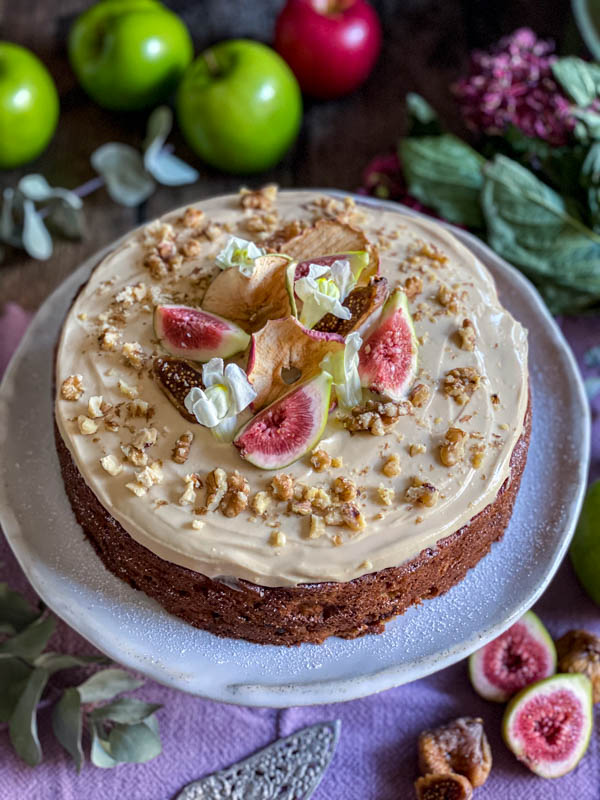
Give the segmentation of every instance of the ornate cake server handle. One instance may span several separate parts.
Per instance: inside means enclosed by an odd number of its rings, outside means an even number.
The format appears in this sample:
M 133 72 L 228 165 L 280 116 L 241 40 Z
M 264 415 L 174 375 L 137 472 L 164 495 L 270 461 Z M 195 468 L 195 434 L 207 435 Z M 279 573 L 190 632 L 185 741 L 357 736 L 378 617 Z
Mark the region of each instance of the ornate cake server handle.
M 300 730 L 287 737 L 280 739 L 249 757 L 227 768 L 186 785 L 173 800 L 309 800 L 319 784 L 333 756 L 339 737 L 341 722 L 337 720 L 313 725 Z

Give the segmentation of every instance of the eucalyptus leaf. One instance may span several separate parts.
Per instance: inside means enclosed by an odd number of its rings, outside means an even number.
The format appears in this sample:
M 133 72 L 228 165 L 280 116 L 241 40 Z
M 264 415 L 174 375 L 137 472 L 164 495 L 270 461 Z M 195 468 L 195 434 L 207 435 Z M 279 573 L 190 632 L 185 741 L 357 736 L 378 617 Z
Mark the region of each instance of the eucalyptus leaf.
M 25 199 L 23 205 L 24 214 L 22 236 L 23 247 L 31 257 L 40 260 L 47 260 L 52 255 L 53 247 L 52 239 L 43 221 L 32 200 Z
M 55 617 L 47 616 L 38 618 L 14 636 L 0 644 L 0 653 L 4 653 L 8 655 L 15 656 L 30 660 L 36 659 L 44 649 L 54 630 L 56 625 Z
M 76 210 L 81 209 L 83 205 L 81 198 L 72 191 L 59 187 L 52 187 L 42 175 L 38 174 L 30 174 L 22 178 L 18 184 L 18 190 L 23 194 L 25 198 L 29 199 L 36 203 L 43 202 L 54 199 L 58 199 L 72 208 Z
M 130 763 L 143 763 L 150 760 L 160 754 L 162 747 L 159 736 L 148 726 L 142 722 L 134 725 L 116 724 L 110 732 L 109 736 L 110 754 L 116 761 Z
M 91 728 L 91 734 L 92 740 L 90 754 L 91 762 L 96 766 L 102 768 L 112 768 L 118 765 L 119 762 L 112 758 L 110 754 L 110 746 L 108 740 L 101 735 L 103 732 L 99 725 L 92 723 Z
M 143 722 L 146 726 L 150 728 L 150 730 L 154 732 L 157 737 L 159 736 L 159 726 L 158 719 L 155 714 L 154 714 L 146 718 Z
M 0 583 L 0 621 L 7 626 L 6 633 L 16 633 L 31 623 L 40 616 L 40 611 L 33 608 L 23 595 L 10 589 L 7 583 Z
M 105 705 L 96 708 L 91 712 L 90 717 L 95 720 L 109 720 L 115 722 L 129 724 L 136 724 L 142 722 L 160 708 L 162 704 L 149 703 L 133 698 L 125 697 L 113 701 Z
M 78 773 L 83 763 L 84 758 L 82 744 L 82 720 L 80 696 L 76 688 L 68 688 L 63 693 L 60 699 L 53 708 L 52 723 L 54 733 L 59 742 L 71 756 L 75 762 Z
M 36 709 L 50 674 L 48 670 L 37 668 L 32 671 L 11 715 L 9 725 L 9 734 L 12 745 L 17 754 L 30 766 L 35 766 L 42 761 L 42 752 L 38 735 Z
M 405 100 L 408 119 L 408 136 L 439 135 L 442 131 L 442 127 L 438 115 L 431 105 L 420 94 L 413 92 L 409 92 L 406 96 Z
M 124 670 L 116 668 L 111 668 L 97 672 L 77 687 L 81 698 L 82 703 L 93 703 L 111 699 L 116 695 L 122 692 L 136 689 L 143 685 L 144 681 L 135 678 Z
M 19 698 L 27 683 L 29 677 L 33 669 L 19 658 L 2 658 L 0 662 L 0 722 L 8 722 Z
M 554 77 L 566 93 L 579 106 L 585 107 L 591 104 L 598 96 L 600 88 L 600 65 L 586 61 L 574 56 L 568 56 L 556 60 L 552 65 L 552 70 Z
M 77 667 L 83 667 L 98 663 L 109 663 L 105 656 L 78 656 L 53 652 L 46 652 L 38 656 L 34 662 L 34 666 L 46 668 L 53 673 L 62 670 Z
M 571 113 L 578 121 L 574 129 L 574 136 L 582 142 L 588 142 L 592 140 L 600 139 L 600 113 L 592 109 L 585 109 L 573 108 Z
M 92 153 L 91 162 L 94 169 L 104 178 L 109 195 L 115 202 L 128 207 L 137 206 L 151 195 L 155 187 L 154 181 L 146 171 L 140 153 L 134 148 L 125 144 L 112 142 L 101 146 Z
M 487 225 L 488 241 L 495 251 L 538 280 L 548 279 L 564 287 L 593 295 L 600 294 L 600 237 L 569 213 L 564 199 L 525 168 L 514 161 L 503 156 L 496 156 L 493 162 L 488 162 L 484 169 L 485 180 L 482 195 L 482 205 Z
M 477 152 L 452 134 L 445 134 L 440 136 L 410 137 L 400 141 L 400 155 L 409 192 L 423 203 L 433 208 L 448 221 L 476 228 L 482 227 L 483 222 L 480 205 L 480 191 L 483 183 L 482 168 L 484 160 Z
M 185 162 L 164 149 L 164 145 L 172 126 L 172 112 L 168 106 L 161 106 L 154 110 L 149 118 L 145 145 L 144 160 L 144 168 L 161 184 L 175 186 L 193 183 L 199 178 L 199 173 Z
M 63 202 L 58 200 L 52 200 L 47 208 L 47 214 L 45 218 L 47 227 L 54 232 L 65 238 L 76 240 L 81 239 L 84 233 L 84 215 L 81 209 L 78 210 Z
M 592 145 L 589 149 L 582 165 L 581 172 L 581 181 L 584 186 L 596 185 L 600 183 L 600 141 Z
M 584 380 L 584 384 L 587 396 L 591 402 L 600 392 L 600 377 L 591 377 Z
M 588 367 L 600 367 L 600 344 L 588 349 L 585 353 L 583 359 L 584 364 Z

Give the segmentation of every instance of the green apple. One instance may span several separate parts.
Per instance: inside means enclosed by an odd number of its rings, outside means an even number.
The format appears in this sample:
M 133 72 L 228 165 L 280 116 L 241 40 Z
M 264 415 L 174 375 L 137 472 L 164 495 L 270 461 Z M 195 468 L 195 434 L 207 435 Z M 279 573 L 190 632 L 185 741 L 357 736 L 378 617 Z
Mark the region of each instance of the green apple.
M 299 86 L 292 72 L 278 54 L 261 43 L 242 39 L 222 42 L 204 52 L 186 71 L 178 89 L 176 104 L 179 125 L 188 143 L 201 158 L 209 164 L 227 172 L 244 173 L 263 171 L 278 162 L 297 136 L 302 116 L 302 104 Z
M 99 105 L 112 110 L 137 110 L 155 105 L 166 99 L 174 90 L 193 56 L 193 46 L 188 30 L 180 18 L 156 0 L 101 0 L 78 17 L 69 34 L 69 59 L 78 79 L 84 89 Z
M 5 169 L 16 167 L 32 160 L 42 152 L 49 142 L 55 130 L 59 114 L 59 103 L 57 91 L 52 78 L 44 65 L 35 55 L 25 48 L 9 42 L 0 42 L 0 168 Z

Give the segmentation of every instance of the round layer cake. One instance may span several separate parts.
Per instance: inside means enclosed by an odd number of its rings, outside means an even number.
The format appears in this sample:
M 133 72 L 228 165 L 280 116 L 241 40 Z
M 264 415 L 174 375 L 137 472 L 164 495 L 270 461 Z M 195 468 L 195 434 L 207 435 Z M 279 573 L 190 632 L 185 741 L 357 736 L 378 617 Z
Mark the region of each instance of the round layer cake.
M 191 624 L 220 635 L 273 644 L 319 643 L 332 634 L 348 638 L 383 630 L 385 622 L 414 604 L 452 588 L 489 550 L 508 525 L 527 456 L 530 428 L 526 331 L 499 302 L 492 277 L 474 255 L 438 224 L 305 191 L 265 189 L 211 199 L 172 213 L 131 234 L 97 265 L 67 314 L 55 357 L 57 446 L 67 493 L 78 521 L 108 569 Z M 252 463 L 238 432 L 266 407 L 325 373 L 328 349 L 343 353 L 352 332 L 358 333 L 360 367 L 392 300 L 402 299 L 416 353 L 416 368 L 407 368 L 404 396 L 386 396 L 385 386 L 364 382 L 359 404 L 348 408 L 335 384 L 322 435 L 285 467 L 264 469 Z M 156 328 L 157 307 L 203 308 L 236 323 L 238 351 L 226 357 L 255 391 L 254 401 L 235 416 L 236 442 L 219 439 L 189 402 L 193 386 L 204 396 L 203 370 L 197 350 L 188 353 Z M 344 300 L 349 321 L 332 311 L 307 330 L 295 318 L 299 312 L 289 282 L 297 261 L 308 265 L 331 253 L 346 266 L 358 250 L 367 265 Z M 254 243 L 262 257 L 243 268 L 224 264 L 223 253 L 233 252 L 234 236 Z

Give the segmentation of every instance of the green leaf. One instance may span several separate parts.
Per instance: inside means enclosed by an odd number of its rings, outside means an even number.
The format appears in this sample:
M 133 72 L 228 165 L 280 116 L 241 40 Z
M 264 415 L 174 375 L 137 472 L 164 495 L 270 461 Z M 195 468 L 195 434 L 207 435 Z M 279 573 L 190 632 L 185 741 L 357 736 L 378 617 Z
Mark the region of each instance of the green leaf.
M 34 666 L 48 669 L 53 673 L 65 669 L 76 667 L 82 667 L 98 663 L 109 663 L 107 658 L 103 656 L 78 656 L 53 652 L 46 652 L 37 657 L 34 661 Z
M 448 221 L 476 228 L 482 227 L 483 222 L 480 205 L 480 192 L 483 181 L 482 173 L 483 159 L 477 152 L 453 135 L 447 134 L 441 136 L 405 138 L 400 142 L 400 157 L 409 192 L 423 203 L 433 208 Z
M 84 216 L 82 210 L 73 208 L 69 205 L 59 200 L 52 200 L 47 207 L 48 212 L 46 218 L 47 228 L 65 238 L 76 240 L 81 239 L 84 233 Z
M 31 607 L 28 601 L 19 593 L 10 589 L 7 583 L 0 583 L 0 620 L 5 627 L 4 632 L 13 634 L 20 631 L 40 616 L 40 611 Z
M 53 247 L 52 239 L 39 213 L 36 209 L 32 200 L 25 199 L 23 205 L 24 215 L 22 235 L 23 247 L 32 258 L 39 260 L 47 260 L 52 255 Z
M 567 95 L 579 106 L 585 107 L 589 105 L 598 97 L 600 86 L 600 65 L 591 62 L 587 62 L 574 56 L 569 56 L 556 60 L 552 65 L 552 73 Z
M 9 728 L 10 740 L 15 751 L 29 766 L 35 766 L 42 761 L 42 753 L 38 735 L 36 709 L 50 674 L 48 670 L 36 668 L 31 673 L 10 717 Z
M 542 296 L 552 314 L 572 314 L 585 311 L 598 302 L 599 296 L 590 293 L 569 289 L 552 282 L 547 279 L 539 280 L 532 278 L 532 281 Z
M 144 722 L 133 725 L 116 724 L 109 734 L 110 754 L 116 761 L 130 763 L 143 763 L 159 755 L 162 749 L 160 737 L 148 726 Z
M 443 131 L 437 114 L 431 105 L 420 95 L 410 91 L 406 96 L 405 100 L 408 119 L 408 136 L 438 135 Z
M 564 199 L 525 168 L 505 156 L 497 156 L 484 167 L 485 180 L 482 196 L 482 204 L 487 226 L 488 241 L 495 251 L 537 280 L 549 280 L 569 289 L 592 294 L 600 294 L 600 237 L 569 213 Z
M 68 688 L 63 693 L 60 699 L 53 709 L 52 718 L 52 724 L 54 733 L 59 742 L 71 756 L 75 762 L 78 773 L 83 763 L 84 758 L 82 744 L 82 725 L 81 702 L 79 692 L 74 688 Z
M 578 121 L 574 130 L 574 136 L 582 142 L 586 143 L 590 141 L 600 139 L 600 114 L 596 111 L 592 109 L 582 109 L 574 108 L 572 114 Z
M 14 636 L 0 644 L 0 654 L 5 654 L 13 656 L 17 656 L 29 660 L 33 660 L 37 658 L 46 646 L 48 641 L 53 633 L 56 625 L 56 619 L 51 616 L 47 616 L 38 618 Z
M 21 178 L 18 184 L 18 190 L 27 198 L 35 202 L 45 202 L 52 199 L 58 199 L 74 209 L 81 209 L 83 204 L 81 198 L 72 191 L 59 187 L 52 187 L 42 175 L 38 174 L 31 174 Z
M 81 684 L 78 688 L 82 703 L 89 703 L 112 699 L 116 695 L 122 692 L 132 690 L 138 688 L 143 685 L 144 681 L 135 678 L 123 669 L 111 668 L 96 673 Z
M 138 205 L 149 197 L 155 189 L 155 182 L 146 171 L 140 153 L 131 146 L 119 143 L 112 142 L 101 146 L 92 153 L 91 162 L 94 169 L 104 178 L 109 195 L 116 202 L 127 207 L 132 207 Z
M 172 112 L 168 106 L 160 106 L 153 111 L 148 120 L 144 157 L 144 167 L 158 182 L 164 185 L 176 186 L 193 183 L 198 179 L 199 173 L 188 164 L 164 149 L 164 145 L 172 126 Z
M 22 692 L 26 685 L 32 670 L 25 662 L 18 658 L 4 658 L 0 660 L 0 722 L 8 722 L 16 704 Z
M 136 724 L 142 722 L 160 708 L 162 704 L 149 703 L 133 698 L 126 697 L 118 699 L 95 709 L 91 712 L 90 717 L 95 720 L 110 720 L 114 722 L 129 724 Z
M 119 762 L 112 758 L 110 754 L 110 745 L 107 738 L 104 737 L 100 724 L 92 723 L 91 728 L 92 743 L 91 744 L 90 759 L 95 766 L 102 768 L 111 768 L 117 766 Z

